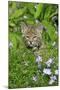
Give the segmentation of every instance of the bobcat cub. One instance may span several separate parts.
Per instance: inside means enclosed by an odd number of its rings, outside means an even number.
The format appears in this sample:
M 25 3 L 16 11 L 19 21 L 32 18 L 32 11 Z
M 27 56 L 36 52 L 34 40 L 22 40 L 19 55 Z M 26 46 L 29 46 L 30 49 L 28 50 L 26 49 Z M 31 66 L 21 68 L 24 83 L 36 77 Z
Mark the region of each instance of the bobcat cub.
M 43 26 L 40 24 L 36 25 L 38 24 L 34 25 L 28 25 L 22 22 L 21 25 L 21 30 L 25 43 L 27 47 L 33 48 L 37 48 L 41 47 L 42 43 L 42 36 Z

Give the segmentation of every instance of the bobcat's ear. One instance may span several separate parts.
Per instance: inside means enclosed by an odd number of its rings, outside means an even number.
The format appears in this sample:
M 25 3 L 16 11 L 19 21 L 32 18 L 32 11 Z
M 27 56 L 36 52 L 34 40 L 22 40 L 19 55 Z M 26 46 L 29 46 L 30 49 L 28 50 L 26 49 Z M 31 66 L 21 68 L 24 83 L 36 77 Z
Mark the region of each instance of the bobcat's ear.
M 26 24 L 23 22 L 21 22 L 21 32 L 24 33 L 26 32 L 28 28 Z
M 44 31 L 44 26 L 40 24 L 40 25 L 37 26 L 36 29 L 38 33 L 42 33 L 43 29 Z

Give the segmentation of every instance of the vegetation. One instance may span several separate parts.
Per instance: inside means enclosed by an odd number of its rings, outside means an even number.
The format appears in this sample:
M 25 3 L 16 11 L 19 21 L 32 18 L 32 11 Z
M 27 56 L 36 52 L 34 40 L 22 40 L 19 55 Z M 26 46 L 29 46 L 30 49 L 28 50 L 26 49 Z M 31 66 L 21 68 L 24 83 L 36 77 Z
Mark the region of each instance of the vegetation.
M 58 72 L 57 74 L 58 66 L 58 5 L 50 4 L 33 3 L 22 2 L 18 2 L 10 1 L 8 2 L 9 10 L 8 8 L 9 19 L 8 17 L 9 25 L 9 83 L 8 81 L 9 85 L 9 88 L 14 88 L 31 87 L 35 87 L 50 86 L 54 86 L 58 85 Z M 40 62 L 39 59 L 36 57 L 35 57 L 31 49 L 30 49 L 26 47 L 22 37 L 20 25 L 20 23 L 23 21 L 28 24 L 32 24 L 34 25 L 36 23 L 41 22 L 44 27 L 46 28 L 46 32 L 43 32 L 43 42 L 44 40 L 46 47 L 47 45 L 47 48 L 43 48 L 43 49 L 39 51 L 39 55 L 42 60 Z M 53 63 L 49 62 L 48 64 L 45 62 L 49 61 L 50 59 L 52 62 Z M 52 77 L 55 76 L 56 78 L 52 80 L 51 77 Z M 48 73 L 47 73 L 43 70 L 46 70 L 46 68 Z M 50 73 L 49 69 L 50 71 L 51 69 L 51 75 Z M 38 61 L 35 60 L 38 59 Z M 48 66 L 49 65 L 51 66 Z

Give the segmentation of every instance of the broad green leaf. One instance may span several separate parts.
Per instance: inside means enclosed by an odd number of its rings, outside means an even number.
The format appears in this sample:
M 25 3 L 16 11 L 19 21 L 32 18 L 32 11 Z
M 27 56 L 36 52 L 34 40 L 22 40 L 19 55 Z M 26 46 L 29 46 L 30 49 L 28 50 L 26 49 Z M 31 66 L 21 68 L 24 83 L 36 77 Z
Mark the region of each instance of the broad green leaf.
M 40 20 L 41 22 L 44 18 L 44 17 L 46 10 L 46 5 L 44 5 L 40 16 Z
M 30 13 L 33 15 L 35 14 L 35 12 L 34 8 L 29 8 Z
M 9 26 L 14 27 L 15 25 L 16 24 L 10 21 L 9 24 Z
M 58 10 L 57 10 L 51 14 L 49 18 L 53 18 L 51 17 L 58 15 Z
M 47 5 L 46 8 L 45 12 L 44 19 L 49 20 L 50 16 L 54 14 L 56 12 L 57 8 L 55 6 L 51 5 Z
M 33 15 L 35 14 L 35 11 L 34 4 L 30 3 L 29 5 L 28 3 L 28 8 L 30 13 Z
M 20 17 L 18 16 L 22 16 L 25 12 L 26 8 L 22 9 L 19 9 L 14 12 L 10 17 L 10 19 L 14 19 Z
M 30 20 L 25 21 L 29 24 L 34 24 L 34 21 L 29 19 Z
M 45 20 L 42 21 L 42 22 L 45 27 L 46 27 L 47 31 L 47 32 L 49 35 L 52 41 L 56 40 L 57 36 L 56 37 L 55 31 L 56 31 L 54 26 L 49 22 Z
M 37 7 L 34 17 L 37 18 L 39 17 L 43 9 L 43 4 L 38 4 Z
M 12 8 L 15 9 L 16 9 L 16 2 L 13 2 L 12 4 Z
M 44 19 L 47 19 L 48 20 L 52 10 L 52 6 L 48 6 L 46 9 L 44 17 Z

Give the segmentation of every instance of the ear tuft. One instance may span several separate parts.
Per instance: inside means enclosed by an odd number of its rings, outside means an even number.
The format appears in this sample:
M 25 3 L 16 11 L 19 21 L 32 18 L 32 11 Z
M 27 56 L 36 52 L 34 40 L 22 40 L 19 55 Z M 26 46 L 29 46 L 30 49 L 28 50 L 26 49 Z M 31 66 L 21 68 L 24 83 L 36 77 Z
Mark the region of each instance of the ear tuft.
M 27 25 L 23 22 L 21 22 L 21 31 L 22 33 L 26 32 L 27 28 L 28 29 Z

